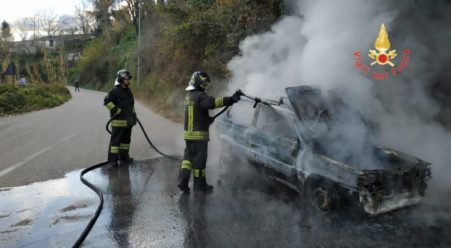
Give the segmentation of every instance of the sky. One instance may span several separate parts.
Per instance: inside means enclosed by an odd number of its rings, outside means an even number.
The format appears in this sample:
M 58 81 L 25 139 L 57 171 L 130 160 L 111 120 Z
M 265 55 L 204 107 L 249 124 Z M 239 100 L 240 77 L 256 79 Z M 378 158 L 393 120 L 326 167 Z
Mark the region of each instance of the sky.
M 0 13 L 0 20 L 3 21 L 4 20 L 11 24 L 12 24 L 18 19 L 25 17 L 32 16 L 40 10 L 47 9 L 51 9 L 59 15 L 72 15 L 75 11 L 74 5 L 79 3 L 80 0 L 38 0 L 0 0 L 1 4 Z
M 75 5 L 79 3 L 82 0 L 15 0 L 9 1 L 4 0 L 0 0 L 1 5 L 0 12 L 0 22 L 6 21 L 13 27 L 12 32 L 16 41 L 20 40 L 19 34 L 14 29 L 14 25 L 17 20 L 26 17 L 30 17 L 35 15 L 40 11 L 45 10 L 49 10 L 61 16 L 64 15 L 74 15 L 75 11 Z

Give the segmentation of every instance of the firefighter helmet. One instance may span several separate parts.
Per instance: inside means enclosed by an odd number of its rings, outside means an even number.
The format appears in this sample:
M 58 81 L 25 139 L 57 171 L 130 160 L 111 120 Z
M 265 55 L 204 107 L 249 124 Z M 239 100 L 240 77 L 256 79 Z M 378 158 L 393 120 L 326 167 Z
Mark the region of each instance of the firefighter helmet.
M 202 71 L 197 71 L 192 74 L 191 79 L 189 82 L 189 86 L 185 89 L 188 90 L 199 89 L 203 89 L 205 90 L 210 82 L 211 82 L 209 76 L 206 72 Z
M 130 73 L 130 72 L 125 69 L 122 69 L 117 72 L 117 80 L 119 83 L 123 83 L 123 80 L 126 79 L 132 79 L 132 77 Z

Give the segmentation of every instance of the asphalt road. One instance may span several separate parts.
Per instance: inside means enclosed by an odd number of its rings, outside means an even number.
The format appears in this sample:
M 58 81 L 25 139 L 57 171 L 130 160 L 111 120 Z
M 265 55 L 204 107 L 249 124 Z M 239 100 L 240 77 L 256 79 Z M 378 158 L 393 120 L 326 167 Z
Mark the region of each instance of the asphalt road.
M 72 98 L 66 103 L 58 107 L 20 115 L 0 118 L 0 188 L 24 185 L 45 180 L 63 177 L 66 172 L 86 167 L 107 160 L 107 154 L 109 135 L 105 130 L 105 125 L 110 116 L 103 104 L 103 98 L 107 93 L 82 89 L 77 93 L 70 87 Z M 181 154 L 184 145 L 181 125 L 163 118 L 136 101 L 136 110 L 138 115 L 153 143 L 157 145 L 161 151 L 171 154 Z M 138 159 L 145 159 L 156 155 L 145 139 L 138 125 L 133 129 L 130 155 Z

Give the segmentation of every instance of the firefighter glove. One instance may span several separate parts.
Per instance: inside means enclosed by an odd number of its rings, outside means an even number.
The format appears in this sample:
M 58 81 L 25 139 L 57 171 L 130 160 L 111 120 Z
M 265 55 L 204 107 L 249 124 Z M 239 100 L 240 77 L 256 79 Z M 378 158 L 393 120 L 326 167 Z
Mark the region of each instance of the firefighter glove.
M 135 112 L 133 112 L 132 115 L 132 126 L 135 126 L 137 123 L 137 116 Z
M 137 118 L 136 113 L 132 112 L 134 113 L 128 114 L 126 120 L 127 118 L 127 125 L 128 127 L 132 127 L 136 125 L 137 123 Z
M 232 99 L 234 103 L 238 102 L 241 98 L 239 97 L 244 94 L 240 91 L 242 90 L 238 90 L 232 95 Z

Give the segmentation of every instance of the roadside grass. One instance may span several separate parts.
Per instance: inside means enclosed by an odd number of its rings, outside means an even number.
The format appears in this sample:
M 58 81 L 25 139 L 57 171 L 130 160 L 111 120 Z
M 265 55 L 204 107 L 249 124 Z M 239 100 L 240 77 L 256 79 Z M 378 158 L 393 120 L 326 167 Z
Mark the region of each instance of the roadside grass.
M 59 106 L 69 100 L 71 96 L 69 91 L 64 84 L 54 83 L 56 84 L 48 84 L 30 85 L 23 87 L 8 85 L 0 85 L 0 116 L 24 113 L 37 110 Z

